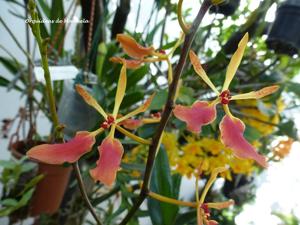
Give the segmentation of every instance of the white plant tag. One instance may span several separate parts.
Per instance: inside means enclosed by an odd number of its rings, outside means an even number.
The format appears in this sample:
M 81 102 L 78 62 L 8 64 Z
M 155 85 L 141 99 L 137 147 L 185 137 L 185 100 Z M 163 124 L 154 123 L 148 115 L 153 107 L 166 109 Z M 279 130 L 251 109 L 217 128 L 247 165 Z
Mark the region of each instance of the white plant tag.
M 64 80 L 74 79 L 78 73 L 80 71 L 74 66 L 50 66 L 49 68 L 51 76 L 51 81 Z M 39 82 L 45 83 L 44 75 L 44 71 L 42 67 L 35 67 L 34 70 L 36 80 Z

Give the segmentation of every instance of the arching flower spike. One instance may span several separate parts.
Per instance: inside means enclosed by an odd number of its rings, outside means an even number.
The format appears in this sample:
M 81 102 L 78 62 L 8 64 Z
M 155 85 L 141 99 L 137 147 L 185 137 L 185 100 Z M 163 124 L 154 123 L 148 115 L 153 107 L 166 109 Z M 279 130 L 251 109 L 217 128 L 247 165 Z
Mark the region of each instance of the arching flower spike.
M 259 99 L 271 94 L 278 90 L 279 87 L 275 85 L 263 88 L 257 91 L 253 91 L 248 93 L 235 95 L 233 97 L 228 89 L 232 80 L 242 59 L 248 40 L 248 33 L 246 33 L 239 43 L 238 47 L 231 59 L 226 72 L 226 76 L 221 93 L 217 89 L 208 77 L 195 53 L 191 50 L 189 54 L 191 62 L 195 71 L 212 90 L 218 97 L 212 102 L 201 102 L 201 104 L 196 103 L 191 107 L 176 105 L 174 111 L 174 115 L 179 119 L 187 123 L 187 129 L 193 132 L 198 132 L 202 126 L 210 123 L 214 121 L 216 112 L 215 109 L 216 104 L 221 103 L 226 114 L 220 124 L 221 140 L 227 147 L 231 148 L 236 156 L 242 158 L 252 158 L 262 166 L 266 168 L 267 164 L 265 158 L 257 153 L 255 149 L 243 136 L 245 126 L 243 122 L 231 114 L 228 105 L 231 100 L 254 99 Z M 210 118 L 205 121 L 204 118 Z M 207 114 L 211 113 L 211 115 Z

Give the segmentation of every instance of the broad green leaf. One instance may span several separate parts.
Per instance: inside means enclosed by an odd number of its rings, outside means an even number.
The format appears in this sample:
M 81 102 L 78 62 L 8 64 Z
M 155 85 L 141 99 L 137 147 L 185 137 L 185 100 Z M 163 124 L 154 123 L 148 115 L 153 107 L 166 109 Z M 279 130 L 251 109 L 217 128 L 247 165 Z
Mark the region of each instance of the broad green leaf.
M 286 84 L 287 90 L 288 92 L 292 92 L 293 93 L 298 97 L 300 98 L 300 83 L 292 82 L 287 82 Z
M 144 99 L 144 94 L 142 92 L 138 91 L 137 92 L 129 93 L 131 94 L 126 94 L 123 101 L 122 100 L 121 109 L 126 109 L 131 106 L 139 102 Z
M 298 134 L 297 128 L 296 127 L 294 121 L 290 120 L 289 120 L 285 122 L 281 122 L 278 126 L 279 130 L 277 133 L 279 135 L 286 135 L 296 140 L 298 140 L 299 139 Z
M 174 192 L 174 187 L 173 180 L 171 174 L 168 157 L 165 150 L 162 146 L 157 155 L 151 180 L 151 184 L 150 186 L 152 191 L 167 197 L 176 198 L 178 197 L 178 187 L 180 182 L 178 182 L 177 178 L 173 179 L 176 181 L 176 187 Z M 153 199 L 149 199 L 148 203 L 149 211 L 150 216 L 153 224 L 162 225 L 170 225 L 174 223 L 176 216 L 178 212 L 179 208 L 178 206 L 166 203 L 159 202 Z
M 4 168 L 10 169 L 14 169 L 15 165 L 16 167 L 16 162 L 9 160 L 0 160 L 0 166 Z
M 258 140 L 260 137 L 261 139 L 261 134 L 258 130 L 251 126 L 247 125 L 245 131 L 245 133 L 244 134 L 246 139 L 251 142 Z
M 181 225 L 190 224 L 192 221 L 194 225 L 195 223 L 196 225 L 196 217 L 197 213 L 196 210 L 193 209 L 193 210 L 186 212 L 182 214 L 178 215 L 178 217 L 177 217 L 175 222 L 174 225 Z
M 128 80 L 127 87 L 128 85 L 128 90 L 133 87 L 135 87 L 135 86 L 141 79 L 145 77 L 145 76 L 148 72 L 149 70 L 149 66 L 147 65 L 145 65 L 141 67 L 133 71 L 134 72 L 129 71 L 128 74 Z
M 152 102 L 149 108 L 151 110 L 161 110 L 165 104 L 167 99 L 167 94 L 168 94 L 166 90 L 162 90 L 158 92 L 155 96 L 155 97 Z

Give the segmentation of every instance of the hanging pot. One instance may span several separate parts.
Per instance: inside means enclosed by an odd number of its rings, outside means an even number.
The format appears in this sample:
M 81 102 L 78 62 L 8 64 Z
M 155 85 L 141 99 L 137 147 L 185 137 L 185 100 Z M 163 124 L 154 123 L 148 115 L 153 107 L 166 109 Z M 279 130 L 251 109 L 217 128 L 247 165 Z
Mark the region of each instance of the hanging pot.
M 240 0 L 227 0 L 229 1 L 225 1 L 224 3 L 217 6 L 213 6 L 210 8 L 210 12 L 213 13 L 217 13 L 225 15 L 223 16 L 228 16 L 233 15 L 238 8 L 240 4 Z
M 33 194 L 29 208 L 29 214 L 33 216 L 37 216 L 41 214 L 53 214 L 57 212 L 63 199 L 65 191 L 68 185 L 69 178 L 71 173 L 72 167 L 65 167 L 57 165 L 51 165 L 40 163 L 38 163 L 38 170 L 37 175 L 43 174 L 44 178 L 38 183 Z M 35 145 L 41 144 L 44 142 L 37 142 L 27 143 L 24 141 L 16 141 L 11 143 L 9 147 L 11 153 L 15 158 L 20 159 L 24 157 L 27 150 Z M 30 176 L 27 180 L 32 179 L 34 174 Z M 20 216 L 18 219 L 22 219 Z
M 89 130 L 93 128 L 98 123 L 99 118 L 98 114 L 92 107 L 85 103 L 81 96 L 74 90 L 74 80 L 66 80 L 64 83 L 64 88 L 63 92 L 58 108 L 58 116 L 61 123 L 65 125 L 64 132 L 66 140 L 74 136 L 77 131 Z M 90 90 L 86 86 L 86 89 Z
M 300 49 L 300 34 L 299 30 L 300 26 L 300 0 L 287 0 L 286 2 L 282 3 L 279 7 L 277 11 L 275 20 L 272 26 L 270 31 L 266 42 L 269 49 L 273 49 L 277 53 L 282 54 L 286 54 L 292 56 L 298 53 Z

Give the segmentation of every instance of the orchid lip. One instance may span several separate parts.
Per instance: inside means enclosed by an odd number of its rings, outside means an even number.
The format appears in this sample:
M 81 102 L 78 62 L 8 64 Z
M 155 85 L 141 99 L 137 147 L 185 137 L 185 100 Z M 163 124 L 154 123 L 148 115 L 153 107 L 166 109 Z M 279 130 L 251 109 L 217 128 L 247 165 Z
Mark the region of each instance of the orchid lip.
M 100 127 L 104 129 L 108 129 L 111 125 L 115 123 L 115 119 L 112 115 L 108 115 L 106 120 L 103 122 L 102 123 Z
M 229 90 L 224 90 L 224 92 L 223 90 L 219 96 L 220 100 L 221 98 L 221 102 L 224 106 L 225 105 L 229 104 L 231 98 L 232 98 L 231 94 Z

